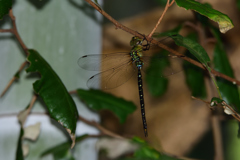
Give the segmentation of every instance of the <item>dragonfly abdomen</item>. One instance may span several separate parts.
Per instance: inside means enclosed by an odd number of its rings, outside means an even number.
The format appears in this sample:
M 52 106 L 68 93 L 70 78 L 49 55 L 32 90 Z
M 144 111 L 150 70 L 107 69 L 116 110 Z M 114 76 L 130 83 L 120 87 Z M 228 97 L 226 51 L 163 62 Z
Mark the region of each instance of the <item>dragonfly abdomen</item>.
M 141 109 L 142 119 L 144 131 L 145 137 L 149 136 L 148 135 L 147 130 L 147 125 L 145 113 L 145 106 L 144 102 L 143 89 L 142 80 L 141 67 L 138 67 L 138 80 L 139 96 Z

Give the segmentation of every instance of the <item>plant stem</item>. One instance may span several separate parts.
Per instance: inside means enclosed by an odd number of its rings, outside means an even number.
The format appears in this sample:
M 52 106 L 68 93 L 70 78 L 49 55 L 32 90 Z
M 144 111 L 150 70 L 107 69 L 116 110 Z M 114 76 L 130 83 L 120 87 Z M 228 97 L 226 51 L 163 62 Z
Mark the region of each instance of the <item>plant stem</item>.
M 21 38 L 18 32 L 16 24 L 15 16 L 13 14 L 12 9 L 9 10 L 9 15 L 12 21 L 13 27 L 11 30 L 11 31 L 16 37 L 22 48 L 26 55 L 28 55 L 28 49 Z
M 156 25 L 152 31 L 152 32 L 146 37 L 151 38 L 153 34 L 159 25 L 163 18 L 163 17 L 168 9 L 174 2 L 176 0 L 173 0 L 169 5 L 169 1 L 171 0 L 168 0 L 166 4 L 165 8 L 163 12 Z
M 9 82 L 5 88 L 0 96 L 0 99 L 3 95 L 4 97 L 4 95 L 13 83 L 17 78 L 18 80 L 18 78 L 14 76 Z M 26 61 L 23 63 L 22 63 L 18 71 L 20 73 L 27 63 Z
M 125 139 L 125 138 L 110 131 L 106 129 L 96 122 L 94 121 L 90 121 L 84 118 L 79 115 L 79 120 L 84 122 L 84 123 L 88 124 L 97 128 L 105 135 L 116 138 Z
M 211 118 L 212 126 L 213 130 L 214 144 L 215 147 L 213 148 L 215 149 L 214 160 L 223 160 L 223 145 L 222 138 L 221 129 L 218 116 L 216 115 L 212 115 Z

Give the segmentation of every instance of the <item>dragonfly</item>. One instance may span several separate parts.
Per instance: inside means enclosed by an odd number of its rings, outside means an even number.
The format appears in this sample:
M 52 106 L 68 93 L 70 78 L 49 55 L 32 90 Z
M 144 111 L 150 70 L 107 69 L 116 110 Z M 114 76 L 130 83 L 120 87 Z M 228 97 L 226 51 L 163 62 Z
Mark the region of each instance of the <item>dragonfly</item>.
M 101 85 L 104 90 L 108 89 L 112 89 L 117 87 L 123 84 L 129 80 L 134 74 L 137 74 L 138 80 L 138 87 L 142 119 L 144 134 L 146 138 L 148 136 L 147 125 L 145 110 L 144 96 L 143 94 L 142 69 L 144 72 L 151 61 L 151 56 L 147 54 L 144 54 L 144 51 L 149 50 L 150 46 L 147 41 L 147 44 L 143 44 L 144 39 L 135 36 L 131 38 L 130 44 L 131 48 L 130 52 L 121 52 L 106 54 L 98 55 L 100 54 L 86 55 L 81 57 L 78 61 L 78 65 L 82 68 L 86 70 L 97 71 L 101 71 L 101 72 L 89 78 L 86 85 L 90 88 L 98 88 L 100 84 L 99 80 L 101 79 L 102 81 Z M 164 75 L 159 75 L 161 77 L 170 75 L 176 72 L 172 68 L 168 68 Z M 156 59 L 158 63 L 161 63 L 163 56 Z

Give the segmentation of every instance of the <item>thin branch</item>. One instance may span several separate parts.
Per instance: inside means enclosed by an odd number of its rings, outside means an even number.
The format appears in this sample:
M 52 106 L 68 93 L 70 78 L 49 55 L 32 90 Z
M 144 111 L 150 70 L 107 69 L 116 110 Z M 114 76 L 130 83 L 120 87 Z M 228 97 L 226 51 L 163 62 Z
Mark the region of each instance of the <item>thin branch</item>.
M 29 110 L 30 112 L 37 98 L 37 94 L 36 96 L 35 93 L 30 103 L 29 108 Z
M 13 78 L 12 76 L 12 78 L 7 85 L 3 91 L 0 96 L 0 98 L 4 96 L 4 95 L 13 83 L 17 78 L 18 80 L 18 78 L 14 76 Z
M 175 1 L 176 0 L 172 0 L 170 4 L 169 3 L 169 7 L 171 7 Z
M 26 120 L 31 111 L 34 104 L 37 98 L 37 95 L 34 94 L 34 96 L 32 98 L 28 108 L 23 110 L 20 112 L 19 112 L 17 116 L 19 121 L 22 127 L 23 126 L 24 126 Z
M 121 24 L 116 20 L 113 18 L 103 10 L 98 7 L 95 3 L 90 0 L 84 0 L 88 3 L 100 13 L 115 25 L 116 28 L 118 29 L 118 28 L 123 30 L 133 35 L 137 36 L 141 38 L 144 38 L 144 35 L 141 34 L 136 31 L 133 30 Z
M 125 138 L 110 131 L 103 127 L 95 121 L 90 121 L 80 116 L 79 115 L 79 120 L 87 124 L 95 127 L 101 131 L 102 133 L 98 135 L 94 135 L 93 137 L 97 137 L 106 136 L 106 135 L 112 137 L 120 139 L 125 139 Z M 29 111 L 28 113 L 32 115 L 45 115 L 49 116 L 50 115 L 46 112 L 42 113 L 43 112 L 34 112 L 30 113 L 30 111 L 37 97 L 34 96 L 31 101 L 30 105 L 28 109 Z M 7 113 L 5 114 L 0 114 L 0 118 L 8 117 L 13 116 L 18 116 L 19 113 Z
M 201 101 L 209 105 L 210 105 L 210 102 L 206 101 L 196 97 L 192 96 L 190 97 L 193 98 L 193 99 Z
M 13 29 L 0 29 L 0 32 L 5 33 L 3 32 L 8 32 L 13 33 Z
M 112 137 L 121 139 L 125 139 L 125 138 L 110 131 L 106 129 L 100 125 L 95 121 L 90 121 L 80 116 L 79 115 L 79 120 L 83 121 L 84 123 L 88 124 L 97 128 L 105 135 Z
M 18 77 L 14 76 L 9 82 L 5 88 L 0 96 L 0 99 L 3 95 L 4 97 L 4 95 L 7 91 L 9 88 L 13 83 L 17 78 L 18 80 Z M 19 74 L 21 72 L 27 63 L 26 60 L 25 62 L 21 64 L 20 68 L 18 70 Z
M 152 32 L 146 37 L 151 38 L 154 33 L 159 25 L 163 18 L 163 17 L 168 9 L 174 2 L 176 0 L 173 0 L 169 5 L 169 1 L 171 0 L 168 0 L 166 4 L 165 8 L 163 12 L 156 25 L 152 31 Z
M 15 35 L 17 39 L 20 44 L 26 55 L 28 55 L 28 49 L 21 38 L 18 32 L 16 24 L 15 16 L 13 14 L 12 9 L 9 10 L 9 15 L 12 21 L 13 27 L 11 32 Z
M 215 148 L 214 160 L 223 160 L 223 145 L 222 138 L 221 129 L 218 116 L 216 115 L 212 115 L 211 118 L 213 131 L 214 143 L 214 147 L 215 145 L 214 150 Z
M 79 115 L 79 120 L 80 120 L 87 124 L 91 125 L 95 127 L 101 131 L 103 135 L 105 135 L 116 138 L 124 139 L 125 138 L 112 132 L 106 129 L 100 125 L 95 121 L 90 121 L 84 118 Z M 71 91 L 68 92 L 71 94 L 77 94 L 77 91 L 75 90 Z
M 77 91 L 75 90 L 71 91 L 69 91 L 69 94 L 77 94 Z
M 200 63 L 192 59 L 187 57 L 180 53 L 172 49 L 160 42 L 154 39 L 144 36 L 144 35 L 137 32 L 121 24 L 117 21 L 114 19 L 103 10 L 101 9 L 94 3 L 90 0 L 84 0 L 87 2 L 93 7 L 97 10 L 105 17 L 110 21 L 117 27 L 115 28 L 119 28 L 131 34 L 139 37 L 140 38 L 144 38 L 151 43 L 157 45 L 161 48 L 165 49 L 167 51 L 176 55 L 180 58 L 185 60 L 205 70 L 207 69 Z M 240 81 L 237 80 L 226 75 L 216 71 L 213 69 L 210 71 L 216 76 L 220 77 L 233 83 L 234 84 L 240 85 Z
M 16 116 L 20 113 L 18 112 L 14 113 L 8 113 L 0 114 L 0 118 L 9 117 Z M 32 112 L 29 114 L 34 115 L 43 115 L 48 116 L 50 115 L 46 112 Z
M 229 105 L 224 101 L 223 101 L 221 105 L 222 105 L 224 109 L 230 109 L 233 113 L 232 115 L 231 113 L 232 116 L 240 122 L 240 115 Z M 226 107 L 227 107 L 228 108 L 226 108 Z
M 224 101 L 223 102 L 222 100 L 221 105 L 224 110 L 226 114 L 231 114 L 231 116 L 233 116 L 236 120 L 240 122 L 240 115 L 229 105 Z M 208 106 L 210 104 L 211 106 L 211 102 L 205 101 L 203 100 L 192 96 L 193 99 L 199 100 L 207 104 Z M 226 110 L 231 110 L 232 113 L 226 113 L 225 109 Z M 212 109 L 212 105 L 210 108 Z

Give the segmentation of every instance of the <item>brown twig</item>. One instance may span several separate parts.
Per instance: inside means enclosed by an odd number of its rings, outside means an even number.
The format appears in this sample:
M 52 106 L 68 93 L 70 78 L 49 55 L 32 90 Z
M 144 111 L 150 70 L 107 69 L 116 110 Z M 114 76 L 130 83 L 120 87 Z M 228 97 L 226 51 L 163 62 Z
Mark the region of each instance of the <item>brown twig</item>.
M 229 105 L 224 101 L 223 102 L 222 100 L 221 105 L 224 110 L 227 115 L 228 113 L 227 114 L 226 111 L 227 110 L 229 110 L 227 109 L 231 110 L 232 113 L 230 113 L 229 114 L 231 114 L 231 116 L 233 116 L 236 120 L 240 122 L 240 115 L 237 113 L 239 112 L 237 112 Z M 201 99 L 197 98 L 193 96 L 191 97 L 194 99 L 199 100 L 207 104 L 208 106 L 210 103 L 211 107 L 210 108 L 214 107 L 213 106 L 212 107 L 211 102 L 205 101 Z
M 100 125 L 96 122 L 94 121 L 90 121 L 80 116 L 79 115 L 79 120 L 87 124 L 95 127 L 101 131 L 102 133 L 103 134 L 95 135 L 90 136 L 92 135 L 89 136 L 92 137 L 96 137 L 107 136 L 105 135 L 112 137 L 120 139 L 125 139 L 125 138 L 110 131 L 106 129 Z M 0 118 L 14 116 L 16 116 L 20 113 L 10 113 L 6 114 L 0 114 Z M 33 105 L 36 99 L 36 97 L 34 96 L 31 101 L 30 105 L 28 109 L 28 114 L 30 114 L 30 112 Z M 32 114 L 34 115 L 45 115 L 49 116 L 49 115 L 46 111 L 45 113 L 39 112 L 34 112 L 32 113 L 31 112 L 31 116 Z
M 0 98 L 4 95 L 9 88 L 16 79 L 18 79 L 18 77 L 14 76 L 9 82 L 5 88 L 0 96 Z M 27 63 L 26 60 L 25 62 L 21 64 L 20 68 L 18 70 L 19 74 L 20 73 Z
M 213 133 L 214 141 L 214 146 L 215 146 L 214 148 L 215 152 L 214 156 L 214 160 L 224 160 L 222 159 L 223 157 L 223 148 L 222 137 L 221 130 L 219 122 L 219 117 L 212 112 L 211 121 Z M 212 109 L 213 109 L 211 105 L 210 104 L 212 103 L 210 102 L 208 102 L 198 98 L 192 96 L 193 99 L 199 100 L 207 104 L 208 107 L 210 105 L 211 110 Z
M 17 39 L 24 51 L 27 56 L 28 54 L 28 49 L 21 38 L 18 32 L 16 24 L 15 16 L 13 14 L 12 9 L 9 10 L 9 15 L 12 21 L 13 28 L 9 30 L 11 31 L 10 32 L 14 34 L 15 35 Z
M 151 38 L 154 33 L 159 25 L 163 18 L 163 17 L 170 6 L 172 6 L 172 4 L 173 4 L 175 0 L 173 0 L 170 4 L 169 1 L 171 0 L 168 0 L 166 4 L 165 8 L 162 14 L 157 23 L 151 32 L 151 33 L 146 37 Z
M 71 91 L 69 91 L 69 94 L 77 94 L 77 91 L 75 90 Z
M 210 102 L 206 101 L 196 97 L 192 96 L 191 96 L 193 99 L 201 101 L 209 105 L 210 105 Z
M 230 109 L 233 113 L 232 115 L 231 113 L 232 116 L 240 122 L 240 115 L 229 105 L 224 101 L 223 101 L 221 105 L 222 105 L 224 109 Z M 228 108 L 226 108 L 226 107 L 227 107 Z
M 79 120 L 80 120 L 87 124 L 91 125 L 95 127 L 101 131 L 103 135 L 105 135 L 116 138 L 124 139 L 125 138 L 112 132 L 106 129 L 100 125 L 95 121 L 90 121 L 86 119 L 79 115 Z M 68 92 L 71 94 L 75 94 L 78 92 L 75 90 L 71 91 Z
M 23 126 L 24 126 L 26 120 L 28 116 L 31 111 L 34 104 L 37 98 L 37 95 L 34 94 L 34 96 L 32 98 L 28 108 L 23 110 L 24 111 L 19 112 L 19 114 L 17 116 L 19 121 L 22 127 Z
M 116 20 L 113 18 L 103 10 L 98 7 L 95 3 L 90 0 L 84 0 L 88 3 L 100 13 L 115 25 L 116 28 L 118 29 L 118 28 L 123 30 L 133 35 L 137 36 L 141 38 L 144 38 L 144 36 L 136 31 L 133 30 L 121 24 Z
M 216 115 L 212 115 L 211 117 L 213 133 L 214 141 L 214 146 L 215 146 L 214 148 L 215 152 L 214 156 L 214 160 L 223 160 L 223 146 L 222 137 L 220 124 L 219 119 L 220 118 Z
M 0 98 L 4 96 L 4 95 L 13 83 L 17 78 L 18 80 L 18 78 L 14 76 L 13 78 L 12 76 L 12 78 L 7 85 L 3 91 L 0 96 Z
M 125 139 L 125 138 L 110 131 L 106 129 L 100 125 L 96 122 L 94 121 L 90 121 L 80 116 L 79 115 L 79 120 L 83 121 L 85 123 L 95 127 L 99 129 L 103 134 L 104 135 L 106 135 L 112 137 L 121 139 Z
M 37 98 L 37 94 L 36 96 L 35 93 L 30 103 L 29 108 L 29 110 L 30 112 Z
M 158 45 L 159 47 L 164 49 L 171 53 L 175 54 L 176 55 L 180 58 L 185 60 L 205 70 L 207 69 L 200 63 L 192 59 L 187 57 L 176 51 L 172 49 L 158 41 L 154 39 L 147 37 L 146 37 L 142 34 L 138 33 L 138 32 L 131 29 L 121 24 L 117 21 L 114 19 L 103 10 L 98 7 L 95 3 L 90 0 L 84 0 L 87 2 L 93 7 L 97 10 L 105 17 L 110 21 L 117 27 L 115 28 L 119 28 L 131 34 L 139 37 L 140 38 L 145 38 L 145 39 L 153 44 Z M 216 71 L 212 69 L 211 72 L 216 76 L 220 77 L 233 83 L 234 84 L 240 85 L 240 81 L 237 80 L 226 75 Z
M 0 118 L 9 117 L 16 116 L 20 113 L 18 112 L 14 113 L 8 113 L 0 114 Z M 32 112 L 29 114 L 34 115 L 44 115 L 48 116 L 50 115 L 46 112 Z
M 13 29 L 0 29 L 0 32 L 5 33 L 3 32 L 8 32 L 12 33 L 13 31 Z

